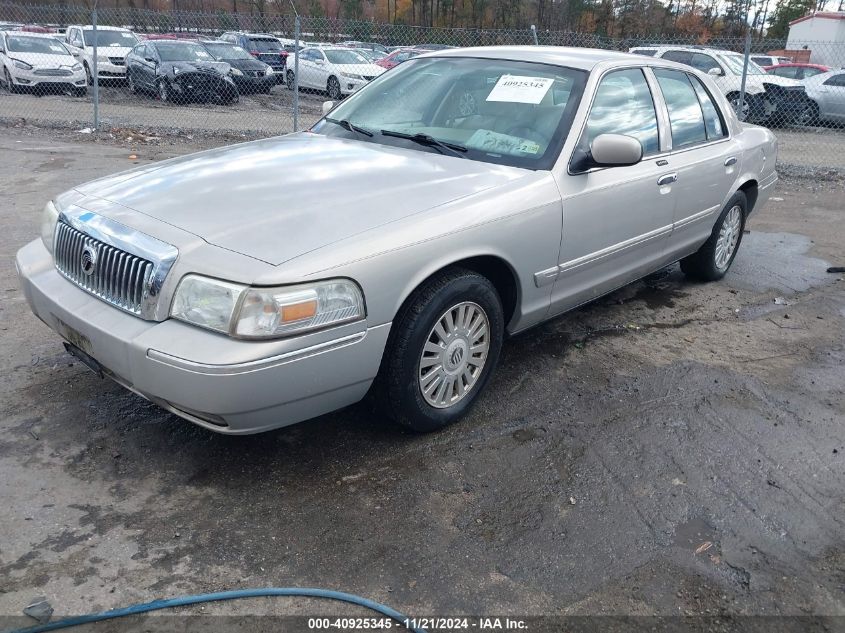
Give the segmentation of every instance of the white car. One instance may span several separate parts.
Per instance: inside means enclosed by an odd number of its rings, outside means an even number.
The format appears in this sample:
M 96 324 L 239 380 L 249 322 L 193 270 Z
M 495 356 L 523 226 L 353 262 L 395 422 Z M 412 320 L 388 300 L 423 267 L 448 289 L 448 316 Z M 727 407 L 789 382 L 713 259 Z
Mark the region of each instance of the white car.
M 385 69 L 371 62 L 352 49 L 340 47 L 311 47 L 299 51 L 299 87 L 323 90 L 327 92 L 330 99 L 337 101 L 346 95 L 354 93 L 373 79 L 383 73 Z M 288 87 L 292 89 L 294 82 L 294 65 L 289 61 L 286 80 Z
M 712 76 L 715 83 L 732 105 L 741 121 L 763 122 L 771 120 L 778 123 L 790 122 L 799 118 L 806 110 L 806 95 L 800 81 L 768 74 L 752 60 L 749 60 L 746 81 L 746 96 L 740 112 L 740 97 L 744 59 L 742 54 L 727 50 L 705 48 L 670 46 L 632 47 L 630 53 L 660 58 L 685 64 Z
M 32 89 L 38 94 L 49 88 L 60 88 L 77 96 L 84 96 L 87 92 L 86 79 L 82 65 L 74 58 L 66 46 L 48 34 L 13 31 L 0 31 L 0 62 L 3 85 L 12 93 L 25 89 Z
M 126 75 L 125 59 L 127 54 L 139 41 L 136 35 L 128 29 L 116 27 L 97 26 L 97 74 L 99 79 L 125 79 Z M 65 41 L 72 53 L 83 65 L 89 84 L 93 83 L 94 53 L 94 36 L 93 27 L 89 25 L 83 26 L 74 25 L 68 27 Z

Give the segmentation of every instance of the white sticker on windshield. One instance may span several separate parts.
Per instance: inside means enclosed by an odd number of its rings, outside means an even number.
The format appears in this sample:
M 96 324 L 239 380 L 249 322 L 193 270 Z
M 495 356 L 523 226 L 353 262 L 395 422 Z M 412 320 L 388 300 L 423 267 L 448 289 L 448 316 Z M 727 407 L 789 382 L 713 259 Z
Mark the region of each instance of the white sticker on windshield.
M 532 77 L 524 76 L 502 75 L 487 97 L 486 101 L 499 102 L 511 102 L 533 104 L 539 104 L 554 82 L 553 78 Z
M 530 140 L 510 135 L 498 133 L 490 130 L 482 129 L 477 129 L 466 143 L 467 146 L 476 149 L 490 153 L 515 155 L 526 154 L 537 154 L 540 150 L 540 145 Z

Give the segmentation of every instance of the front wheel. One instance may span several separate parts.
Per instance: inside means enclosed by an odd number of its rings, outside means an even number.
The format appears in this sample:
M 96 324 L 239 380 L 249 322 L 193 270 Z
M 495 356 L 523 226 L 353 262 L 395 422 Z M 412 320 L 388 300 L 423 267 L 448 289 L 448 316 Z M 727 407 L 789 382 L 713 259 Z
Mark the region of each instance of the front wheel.
M 4 67 L 4 79 L 7 90 L 12 94 L 14 94 L 18 92 L 17 88 L 14 83 L 10 73 L 8 69 Z
M 158 83 L 158 93 L 159 99 L 163 102 L 167 102 L 172 101 L 172 97 L 171 90 L 168 83 L 166 79 L 161 79 Z
M 484 388 L 497 363 L 503 339 L 504 317 L 500 296 L 488 279 L 472 271 L 456 268 L 437 274 L 414 292 L 397 316 L 392 328 L 376 387 L 379 392 L 382 407 L 388 416 L 403 426 L 417 432 L 430 432 L 447 426 L 465 415 Z
M 747 208 L 747 200 L 744 192 L 738 191 L 733 195 L 724 208 L 713 228 L 711 235 L 697 252 L 681 260 L 680 264 L 683 272 L 689 277 L 705 281 L 713 281 L 721 279 L 728 271 L 738 251 L 742 238 Z
M 138 88 L 133 77 L 132 73 L 127 68 L 127 78 L 128 88 L 131 94 L 138 94 Z
M 797 118 L 796 123 L 801 126 L 814 126 L 818 124 L 820 112 L 818 105 L 815 101 L 809 100 L 806 105 Z
M 745 122 L 753 122 L 762 120 L 764 118 L 765 110 L 762 99 L 756 95 L 746 94 L 740 107 L 740 93 L 733 93 L 727 97 L 730 104 L 740 121 Z
M 327 90 L 328 96 L 331 100 L 335 101 L 339 101 L 342 97 L 341 88 L 340 84 L 337 78 L 333 76 L 328 78 L 327 86 Z
M 87 62 L 84 62 L 84 72 L 85 70 L 87 85 L 92 86 L 94 82 L 93 80 L 93 76 L 91 72 L 90 68 Z

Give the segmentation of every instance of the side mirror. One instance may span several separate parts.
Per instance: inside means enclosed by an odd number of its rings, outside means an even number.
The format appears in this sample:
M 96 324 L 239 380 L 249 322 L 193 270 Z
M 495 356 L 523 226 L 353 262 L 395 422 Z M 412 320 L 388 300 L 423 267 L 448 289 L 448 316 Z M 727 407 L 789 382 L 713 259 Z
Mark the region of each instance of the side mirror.
M 633 137 L 619 134 L 601 134 L 594 139 L 590 146 L 590 151 L 578 150 L 573 157 L 570 168 L 573 173 L 580 173 L 595 167 L 607 167 L 630 166 L 638 163 L 642 160 L 643 150 L 640 141 Z
M 724 71 L 720 68 L 716 67 L 711 67 L 713 68 L 708 69 L 707 74 L 711 76 L 715 76 L 717 77 L 722 76 L 724 75 Z
M 324 101 L 322 105 L 322 113 L 323 115 L 327 115 L 333 108 L 335 104 L 334 101 L 328 100 L 330 101 Z

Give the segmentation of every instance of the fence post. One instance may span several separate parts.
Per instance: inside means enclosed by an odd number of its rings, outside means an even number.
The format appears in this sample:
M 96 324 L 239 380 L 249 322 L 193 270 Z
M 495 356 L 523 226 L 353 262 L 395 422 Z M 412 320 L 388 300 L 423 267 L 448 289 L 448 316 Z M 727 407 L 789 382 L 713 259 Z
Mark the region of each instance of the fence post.
M 95 132 L 99 129 L 99 105 L 98 62 L 98 43 L 97 20 L 97 11 L 95 6 L 91 11 L 93 46 L 92 70 L 93 88 L 93 126 Z
M 747 72 L 748 68 L 750 54 L 751 34 L 751 29 L 749 28 L 746 33 L 746 36 L 744 48 L 744 57 L 742 77 L 740 91 L 739 105 L 737 115 L 742 121 L 742 113 L 745 107 L 746 87 Z M 751 109 L 749 106 L 749 116 L 746 118 L 750 119 Z
M 293 122 L 294 132 L 298 132 L 299 116 L 299 54 L 301 30 L 301 24 L 299 15 L 295 15 L 295 29 L 294 72 L 293 93 L 294 109 L 293 114 L 294 120 Z
M 530 28 L 533 36 L 534 43 L 535 47 L 539 45 L 536 25 L 532 24 Z

